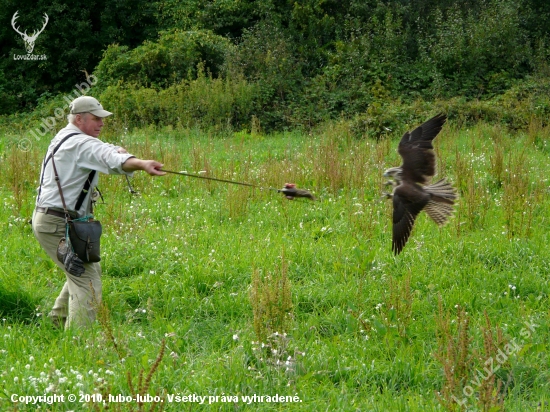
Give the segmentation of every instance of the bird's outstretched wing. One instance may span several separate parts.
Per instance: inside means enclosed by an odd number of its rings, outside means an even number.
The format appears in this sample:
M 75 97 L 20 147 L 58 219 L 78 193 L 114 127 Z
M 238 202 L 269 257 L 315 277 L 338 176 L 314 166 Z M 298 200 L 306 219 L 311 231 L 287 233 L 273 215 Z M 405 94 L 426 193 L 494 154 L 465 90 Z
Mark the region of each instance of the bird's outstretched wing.
M 400 253 L 404 247 L 411 233 L 415 220 L 418 215 L 429 202 L 430 196 L 426 193 L 420 190 L 413 188 L 411 184 L 405 183 L 397 187 L 393 194 L 393 225 L 392 250 L 396 255 Z
M 411 132 L 406 132 L 403 136 L 398 147 L 398 152 L 401 156 L 403 160 L 402 169 L 402 176 L 403 180 L 427 185 L 435 174 L 435 165 L 436 161 L 432 143 L 433 139 L 437 136 L 446 121 L 446 115 L 442 114 L 438 114 L 421 125 Z

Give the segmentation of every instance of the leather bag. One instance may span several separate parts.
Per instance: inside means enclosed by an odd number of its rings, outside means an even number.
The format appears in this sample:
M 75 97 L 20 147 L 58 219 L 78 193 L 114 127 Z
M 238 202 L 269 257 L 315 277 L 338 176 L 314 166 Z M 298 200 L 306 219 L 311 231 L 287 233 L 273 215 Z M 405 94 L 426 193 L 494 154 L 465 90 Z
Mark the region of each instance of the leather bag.
M 69 238 L 74 251 L 81 260 L 86 263 L 91 262 L 100 262 L 100 239 L 102 232 L 102 224 L 97 220 L 81 221 L 75 220 L 68 221 L 69 227 Z

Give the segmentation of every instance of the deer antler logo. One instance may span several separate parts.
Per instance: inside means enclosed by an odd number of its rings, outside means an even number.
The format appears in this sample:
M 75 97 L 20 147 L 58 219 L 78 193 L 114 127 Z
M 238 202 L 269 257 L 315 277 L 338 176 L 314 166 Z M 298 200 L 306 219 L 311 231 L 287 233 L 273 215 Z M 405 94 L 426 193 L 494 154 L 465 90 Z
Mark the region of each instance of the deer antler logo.
M 25 47 L 28 54 L 31 54 L 33 51 L 37 37 L 39 36 L 46 26 L 49 20 L 48 14 L 44 13 L 45 20 L 41 29 L 33 32 L 32 36 L 27 35 L 26 30 L 22 33 L 15 24 L 18 17 L 18 10 L 13 15 L 11 23 L 14 30 L 21 36 L 25 43 Z

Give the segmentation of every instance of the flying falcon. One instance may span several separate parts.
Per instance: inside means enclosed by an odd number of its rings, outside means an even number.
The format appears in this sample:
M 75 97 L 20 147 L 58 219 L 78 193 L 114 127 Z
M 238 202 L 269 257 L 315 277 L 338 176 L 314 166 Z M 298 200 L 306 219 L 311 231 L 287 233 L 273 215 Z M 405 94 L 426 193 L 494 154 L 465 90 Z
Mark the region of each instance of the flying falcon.
M 439 114 L 424 123 L 412 131 L 404 134 L 398 146 L 398 152 L 404 161 L 400 167 L 394 167 L 386 170 L 383 176 L 395 179 L 386 183 L 394 186 L 393 193 L 386 196 L 393 198 L 393 226 L 392 249 L 396 256 L 402 251 L 411 233 L 417 215 L 424 209 L 433 221 L 441 226 L 445 224 L 454 211 L 453 206 L 458 196 L 456 191 L 444 178 L 430 185 L 431 179 L 435 174 L 436 155 L 433 150 L 432 141 L 441 130 L 446 120 L 445 114 Z

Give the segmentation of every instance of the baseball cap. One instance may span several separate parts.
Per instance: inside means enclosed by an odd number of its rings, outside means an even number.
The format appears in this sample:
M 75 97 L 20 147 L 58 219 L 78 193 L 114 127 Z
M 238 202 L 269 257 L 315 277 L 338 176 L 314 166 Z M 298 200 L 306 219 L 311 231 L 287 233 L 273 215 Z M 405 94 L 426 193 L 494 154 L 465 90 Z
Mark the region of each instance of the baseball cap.
M 90 113 L 98 117 L 103 118 L 112 115 L 112 113 L 103 109 L 102 105 L 98 101 L 98 100 L 90 96 L 80 96 L 72 101 L 69 107 L 70 109 L 70 114 Z

